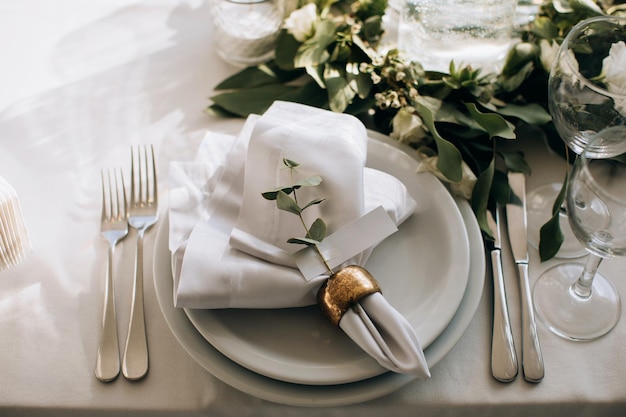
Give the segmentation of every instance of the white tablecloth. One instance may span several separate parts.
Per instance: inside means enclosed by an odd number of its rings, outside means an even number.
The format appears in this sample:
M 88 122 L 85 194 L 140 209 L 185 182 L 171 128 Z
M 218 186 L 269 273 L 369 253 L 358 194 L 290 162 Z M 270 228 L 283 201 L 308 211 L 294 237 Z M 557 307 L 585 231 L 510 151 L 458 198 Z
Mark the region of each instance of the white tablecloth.
M 190 159 L 207 128 L 220 130 L 225 121 L 203 113 L 214 85 L 236 69 L 222 62 L 212 48 L 212 30 L 206 0 L 47 0 L 0 1 L 0 172 L 18 191 L 34 250 L 21 265 L 0 272 L 0 416 L 142 416 L 330 416 L 411 416 L 578 416 L 623 415 L 626 411 L 626 323 L 623 319 L 609 335 L 591 343 L 574 343 L 557 338 L 539 325 L 546 368 L 546 378 L 538 385 L 527 384 L 521 376 L 509 384 L 498 383 L 490 376 L 491 286 L 487 279 L 482 299 L 473 321 L 454 349 L 433 370 L 431 380 L 413 383 L 388 396 L 361 404 L 332 408 L 301 408 L 274 404 L 246 395 L 224 384 L 200 367 L 175 340 L 158 307 L 151 279 L 146 277 L 146 313 L 151 363 L 147 379 L 132 383 L 121 377 L 110 385 L 97 381 L 93 374 L 98 339 L 107 245 L 99 236 L 100 196 L 100 167 L 121 166 L 128 170 L 130 144 L 155 143 L 159 165 L 163 211 L 166 206 L 168 161 Z M 122 341 L 128 321 L 134 251 L 134 234 L 118 246 L 117 274 L 118 319 Z M 546 152 L 541 142 L 524 143 L 536 172 L 530 179 L 529 188 L 562 177 L 562 160 Z M 626 294 L 625 259 L 605 261 L 601 269 L 611 276 L 622 294 Z M 518 351 L 520 347 L 518 287 L 512 278 L 507 288 Z M 530 269 L 533 280 L 555 261 L 540 264 L 533 250 Z M 156 230 L 148 232 L 146 252 L 151 253 Z M 505 269 L 514 272 L 507 250 Z M 153 270 L 148 260 L 145 272 L 149 278 Z

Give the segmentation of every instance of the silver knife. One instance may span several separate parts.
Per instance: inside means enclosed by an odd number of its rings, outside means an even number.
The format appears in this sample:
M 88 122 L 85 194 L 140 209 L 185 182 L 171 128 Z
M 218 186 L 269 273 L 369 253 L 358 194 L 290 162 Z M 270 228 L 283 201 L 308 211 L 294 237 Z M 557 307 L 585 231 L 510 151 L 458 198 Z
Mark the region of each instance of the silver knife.
M 530 382 L 540 382 L 544 376 L 544 365 L 536 327 L 529 281 L 529 262 L 527 235 L 526 197 L 525 186 L 525 175 L 521 173 L 508 172 L 508 181 L 512 191 L 520 201 L 514 202 L 509 202 L 506 206 L 507 219 L 509 235 L 513 256 L 519 272 L 520 284 L 522 319 L 522 366 L 525 379 Z
M 491 211 L 487 210 L 487 216 L 488 224 L 494 237 L 493 243 L 490 243 L 490 251 L 493 281 L 493 319 L 492 334 L 491 357 L 491 369 L 493 377 L 497 380 L 503 382 L 510 382 L 514 380 L 518 373 L 518 364 L 510 322 L 505 290 L 501 254 L 501 230 L 502 224 L 500 212 L 501 208 L 497 206 L 495 220 Z

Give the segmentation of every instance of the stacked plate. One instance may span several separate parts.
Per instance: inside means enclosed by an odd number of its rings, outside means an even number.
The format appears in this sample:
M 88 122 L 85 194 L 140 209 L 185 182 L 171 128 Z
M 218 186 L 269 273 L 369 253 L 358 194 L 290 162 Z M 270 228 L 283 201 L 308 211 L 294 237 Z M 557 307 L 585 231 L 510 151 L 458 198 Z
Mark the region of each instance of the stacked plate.
M 177 309 L 173 306 L 171 261 L 168 252 L 168 225 L 166 220 L 160 226 L 155 247 L 155 285 L 159 303 L 169 326 L 180 343 L 198 363 L 222 381 L 242 391 L 267 400 L 291 405 L 312 406 L 343 405 L 368 400 L 387 394 L 412 381 L 414 377 L 388 372 L 362 351 L 345 335 L 321 316 L 316 306 L 274 310 L 256 310 L 236 309 L 214 310 Z M 366 267 L 380 283 L 385 297 L 414 327 L 422 343 L 431 370 L 454 346 L 470 323 L 480 300 L 485 268 L 482 238 L 471 209 L 466 201 L 455 201 L 440 182 L 431 174 L 415 174 L 418 163 L 395 142 L 371 131 L 368 146 L 368 166 L 391 174 L 403 181 L 418 204 L 417 212 L 401 226 L 399 231 L 376 248 Z
M 4 178 L 0 177 L 0 270 L 18 264 L 25 256 L 32 246 L 25 226 L 17 194 L 14 189 Z

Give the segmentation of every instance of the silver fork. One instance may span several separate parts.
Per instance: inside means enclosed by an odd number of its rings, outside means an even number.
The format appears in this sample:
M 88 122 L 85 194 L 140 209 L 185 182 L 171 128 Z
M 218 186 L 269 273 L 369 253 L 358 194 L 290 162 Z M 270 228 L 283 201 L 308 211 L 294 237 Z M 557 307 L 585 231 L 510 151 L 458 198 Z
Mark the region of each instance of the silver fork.
M 112 381 L 118 376 L 120 368 L 120 361 L 114 296 L 113 265 L 115 247 L 120 240 L 127 236 L 128 232 L 127 213 L 127 201 L 121 168 L 117 170 L 101 171 L 102 192 L 101 236 L 109 243 L 107 267 L 101 335 L 97 356 L 95 374 L 98 379 L 104 382 Z
M 144 313 L 143 290 L 143 252 L 144 234 L 146 230 L 156 223 L 158 219 L 158 199 L 156 167 L 154 157 L 154 150 L 152 146 L 131 148 L 131 193 L 128 224 L 137 230 L 137 249 L 135 261 L 135 271 L 131 314 L 123 359 L 122 370 L 125 377 L 130 380 L 137 380 L 143 378 L 148 370 L 148 353 Z

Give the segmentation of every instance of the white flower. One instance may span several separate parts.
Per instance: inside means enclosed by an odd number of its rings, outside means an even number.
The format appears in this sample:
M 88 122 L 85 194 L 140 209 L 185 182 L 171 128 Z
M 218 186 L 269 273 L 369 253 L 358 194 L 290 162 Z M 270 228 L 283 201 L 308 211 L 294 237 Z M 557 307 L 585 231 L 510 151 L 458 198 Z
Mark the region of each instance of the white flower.
M 414 109 L 410 107 L 404 107 L 399 110 L 392 120 L 392 130 L 390 137 L 404 143 L 421 141 L 427 135 L 421 118 L 413 113 Z
M 296 40 L 303 42 L 312 37 L 315 32 L 315 24 L 317 17 L 317 11 L 315 3 L 309 3 L 301 8 L 293 11 L 285 20 L 283 26 L 289 33 L 293 35 Z
M 438 156 L 430 156 L 418 152 L 420 159 L 420 163 L 417 169 L 417 173 L 424 172 L 430 172 L 443 182 L 449 184 L 450 192 L 454 195 L 466 199 L 470 200 L 477 178 L 473 172 L 466 163 L 462 160 L 462 179 L 459 183 L 450 182 L 437 167 Z
M 608 56 L 603 61 L 603 69 L 604 79 L 607 86 L 607 90 L 611 93 L 626 96 L 626 43 L 623 41 L 619 41 L 611 46 Z M 626 114 L 626 97 L 621 98 L 615 98 L 615 106 L 618 111 L 623 114 Z

